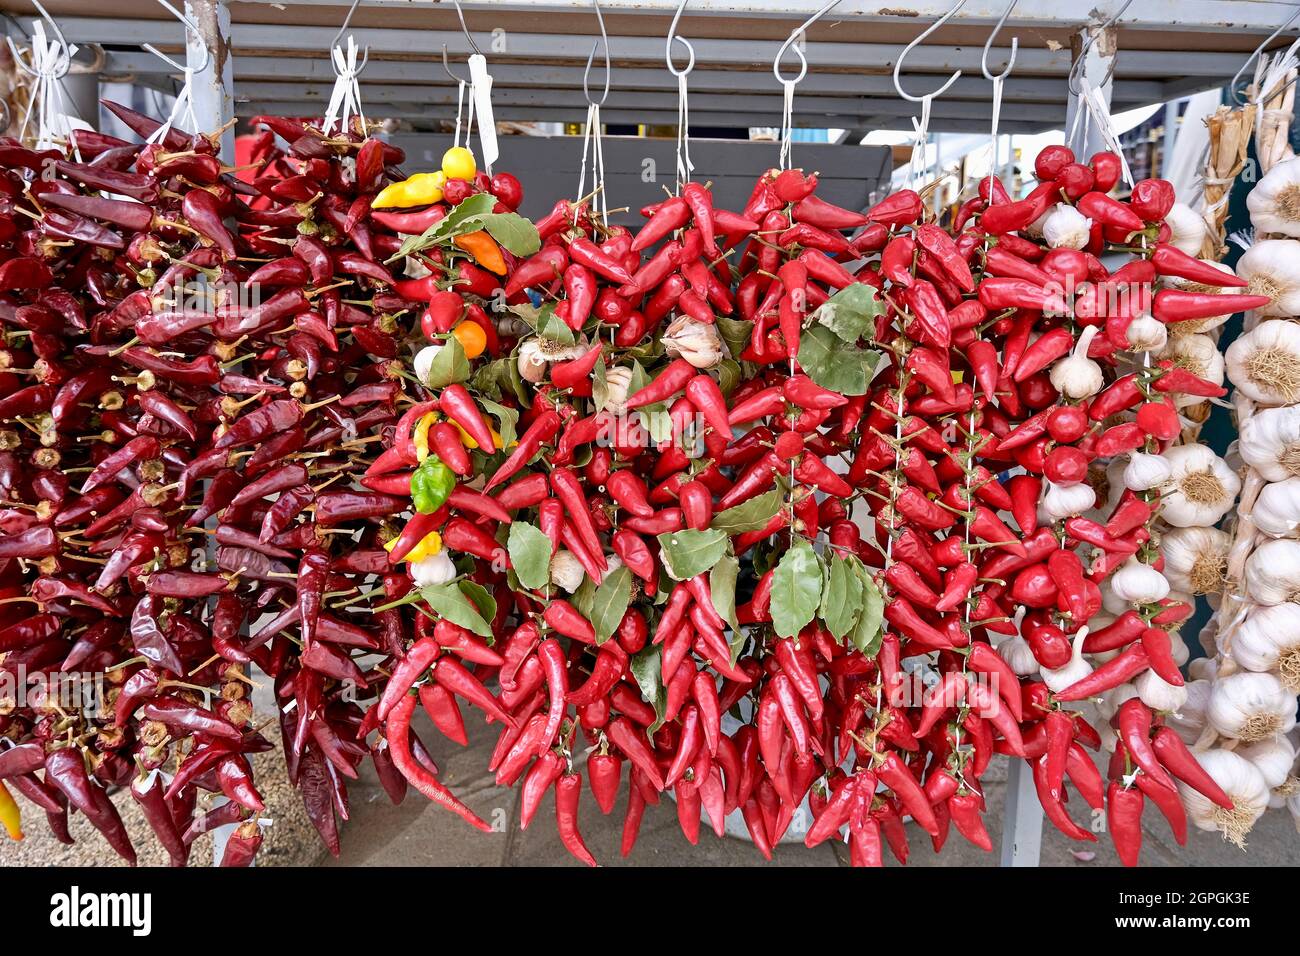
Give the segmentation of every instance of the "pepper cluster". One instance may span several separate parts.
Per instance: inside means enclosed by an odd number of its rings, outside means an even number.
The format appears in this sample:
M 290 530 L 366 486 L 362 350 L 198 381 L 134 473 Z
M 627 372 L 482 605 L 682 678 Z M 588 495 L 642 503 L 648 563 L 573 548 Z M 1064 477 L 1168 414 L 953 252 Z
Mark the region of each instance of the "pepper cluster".
M 35 152 L 6 140 L 0 317 L 5 329 L 3 419 L 4 523 L 0 546 L 7 591 L 0 651 L 15 699 L 5 701 L 2 778 L 46 811 L 56 834 L 66 839 L 68 806 L 85 814 L 128 861 L 135 856 L 105 788 L 129 785 L 174 864 L 183 864 L 193 839 L 220 824 L 242 823 L 226 854 L 228 865 L 247 865 L 260 842 L 257 817 L 264 809 L 247 757 L 272 746 L 251 719 L 249 664 L 273 678 L 289 775 L 327 846 L 337 853 L 337 818 L 347 819 L 347 781 L 368 756 L 387 783 L 404 787 L 385 746 L 364 746 L 362 696 L 388 658 L 404 653 L 406 620 L 372 611 L 410 588 L 405 575 L 394 575 L 385 549 L 407 500 L 357 484 L 411 399 L 400 354 L 406 335 L 397 317 L 418 315 L 428 293 L 413 291 L 386 266 L 406 238 L 369 208 L 403 158 L 400 151 L 358 131 L 329 137 L 294 121 L 261 117 L 255 176 L 243 182 L 217 161 L 215 139 L 182 133 L 115 104 L 107 104 L 147 145 L 79 131 L 68 151 Z M 105 693 L 71 705 L 53 692 L 78 674 L 102 676 Z M 490 276 L 449 242 L 444 283 Z M 210 809 L 196 804 L 202 790 L 228 798 Z

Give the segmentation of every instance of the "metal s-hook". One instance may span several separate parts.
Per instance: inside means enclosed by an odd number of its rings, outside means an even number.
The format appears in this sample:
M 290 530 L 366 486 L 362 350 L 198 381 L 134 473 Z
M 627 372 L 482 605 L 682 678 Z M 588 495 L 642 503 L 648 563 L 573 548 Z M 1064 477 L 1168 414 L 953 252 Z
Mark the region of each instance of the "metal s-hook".
M 1081 46 L 1079 56 L 1072 62 L 1068 77 L 1068 87 L 1071 93 L 1077 96 L 1082 93 L 1079 83 L 1080 74 L 1085 63 L 1088 54 L 1098 35 L 1115 26 L 1118 21 L 1132 4 L 1133 0 L 1125 0 L 1118 10 L 1100 25 L 1095 31 L 1089 30 Z M 1113 76 L 1116 64 L 1113 57 L 1106 76 L 1098 86 L 1104 86 Z
M 778 82 L 785 83 L 790 82 L 798 84 L 806 75 L 807 69 L 807 61 L 801 49 L 797 44 L 797 40 L 805 34 L 806 30 L 837 5 L 841 0 L 830 0 L 801 25 L 793 31 L 779 49 L 773 64 L 773 72 Z M 782 76 L 780 68 L 782 59 L 792 45 L 801 64 L 798 76 L 792 80 L 788 80 Z
M 452 81 L 459 84 L 466 84 L 469 82 L 461 78 L 452 71 L 449 65 L 447 46 L 443 43 L 442 48 L 442 63 L 444 70 Z
M 191 72 L 200 73 L 207 69 L 210 62 L 210 52 L 205 41 L 203 41 L 202 32 L 197 24 L 192 18 L 180 11 L 167 0 L 157 0 L 160 4 L 175 16 L 186 28 L 190 32 L 200 39 L 200 45 L 202 49 L 202 58 L 200 63 L 192 68 L 188 68 Z M 169 57 L 163 54 L 150 43 L 142 43 L 142 48 L 155 55 L 177 68 L 185 70 Z
M 981 69 L 985 78 L 991 82 L 999 80 L 1005 80 L 1012 70 L 1016 59 L 1018 48 L 1018 37 L 1012 37 L 1009 58 L 1005 67 L 1000 74 L 994 74 L 989 70 L 988 59 L 992 43 L 1005 24 L 1009 16 L 1015 7 L 1018 0 L 1012 0 L 1009 4 L 986 41 L 983 50 L 981 62 Z
M 589 55 L 584 72 L 583 81 L 583 91 L 589 105 L 597 106 L 604 105 L 609 93 L 611 70 L 611 63 L 608 37 L 599 0 L 592 0 L 601 32 L 601 39 L 595 42 Z M 605 68 L 603 92 L 599 100 L 593 100 L 589 90 L 589 78 L 596 51 L 603 44 L 604 51 Z
M 1234 76 L 1228 85 L 1229 92 L 1236 105 L 1241 106 L 1246 105 L 1246 101 L 1236 87 L 1242 76 L 1255 60 L 1261 56 L 1268 45 L 1291 26 L 1300 15 L 1300 6 L 1295 11 L 1287 21 L 1257 46 Z
M 342 24 L 330 44 L 331 51 L 339 46 L 344 34 L 348 29 L 353 15 L 359 5 L 360 0 L 353 0 Z M 358 73 L 368 64 L 369 47 L 368 43 L 363 49 L 363 56 L 362 61 L 356 69 Z M 338 73 L 337 64 L 334 70 Z M 331 62 L 333 57 L 331 52 Z
M 695 63 L 695 52 L 692 44 L 684 38 L 677 34 L 678 23 L 688 0 L 680 0 L 669 29 L 665 47 L 665 58 L 668 71 L 679 79 L 687 75 L 693 70 Z M 672 57 L 672 46 L 673 42 L 681 43 L 687 50 L 689 58 L 686 67 L 680 71 L 675 67 Z
M 935 91 L 922 95 L 913 95 L 903 89 L 900 80 L 901 69 L 904 61 L 913 49 L 950 19 L 963 7 L 966 0 L 960 0 L 944 15 L 905 46 L 897 58 L 893 72 L 893 83 L 900 97 L 911 102 L 925 102 L 941 95 L 952 86 L 961 75 L 961 69 L 955 70 L 945 83 Z
M 998 159 L 998 131 L 1003 93 L 1003 83 L 1012 71 L 1016 58 L 1018 47 L 1018 37 L 1012 37 L 1009 58 L 1003 70 L 996 75 L 989 69 L 988 59 L 992 43 L 1005 24 L 1016 4 L 1017 0 L 1012 0 L 1009 4 L 986 41 L 981 58 L 981 70 L 985 78 L 992 83 L 991 157 L 987 181 L 988 197 L 986 201 L 991 206 L 994 201 L 994 192 L 992 186 L 997 169 Z
M 461 5 L 459 0 L 453 0 L 454 5 L 464 34 L 474 54 L 482 55 L 468 28 Z

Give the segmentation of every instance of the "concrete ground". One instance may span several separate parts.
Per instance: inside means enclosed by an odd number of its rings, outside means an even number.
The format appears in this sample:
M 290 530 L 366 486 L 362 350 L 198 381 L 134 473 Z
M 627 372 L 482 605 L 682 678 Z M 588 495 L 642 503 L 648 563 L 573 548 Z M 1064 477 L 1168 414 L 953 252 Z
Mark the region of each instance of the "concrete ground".
M 427 721 L 415 725 L 439 764 L 444 782 L 496 830 L 484 835 L 412 792 L 400 806 L 393 807 L 371 774 L 364 773 L 353 789 L 353 820 L 342 831 L 342 854 L 337 861 L 325 855 L 321 864 L 353 866 L 582 866 L 561 845 L 555 831 L 553 798 L 548 795 L 527 831 L 519 831 L 518 783 L 513 789 L 498 788 L 485 768 L 498 730 L 477 722 L 469 728 L 470 746 L 461 748 L 444 739 Z M 747 840 L 730 837 L 717 838 L 705 821 L 697 846 L 691 846 L 682 834 L 672 800 L 666 795 L 658 806 L 648 807 L 635 849 L 626 861 L 618 855 L 626 796 L 622 794 L 610 818 L 603 818 L 585 782 L 580 805 L 580 826 L 591 852 L 602 866 L 848 866 L 847 846 L 832 841 L 811 850 L 796 842 L 776 847 L 772 864 L 767 864 Z M 1300 838 L 1286 810 L 1269 812 L 1256 826 L 1244 852 L 1212 833 L 1192 831 L 1186 847 L 1179 847 L 1153 806 L 1146 811 L 1142 863 L 1148 866 L 1300 866 Z M 941 854 L 934 854 L 927 834 L 909 823 L 911 866 L 997 866 L 998 854 L 979 851 L 953 831 Z M 1120 865 L 1108 837 L 1102 834 L 1096 844 L 1074 844 L 1047 824 L 1043 832 L 1042 865 L 1084 867 Z M 986 775 L 990 811 L 986 816 L 995 848 L 999 846 L 1006 789 L 1006 764 L 999 760 Z
M 411 791 L 401 806 L 393 807 L 367 764 L 360 779 L 350 784 L 352 819 L 342 827 L 340 859 L 327 855 L 303 813 L 300 797 L 287 785 L 278 751 L 256 756 L 255 774 L 273 820 L 257 862 L 261 866 L 582 866 L 561 845 L 555 831 L 553 799 L 549 794 L 527 832 L 518 830 L 519 789 L 498 788 L 485 768 L 497 734 L 497 728 L 469 720 L 470 746 L 461 748 L 442 737 L 420 712 L 414 725 L 441 768 L 443 782 L 496 829 L 483 834 Z M 847 847 L 832 841 L 810 850 L 797 841 L 776 847 L 772 864 L 766 864 L 746 839 L 716 836 L 705 822 L 697 847 L 687 843 L 678 823 L 675 805 L 669 796 L 647 810 L 635 849 L 626 861 L 618 855 L 626 797 L 622 793 L 612 815 L 603 818 L 584 782 L 579 823 L 590 850 L 602 866 L 848 866 Z M 1148 866 L 1300 865 L 1300 840 L 1286 811 L 1270 811 L 1255 827 L 1244 853 L 1215 834 L 1193 831 L 1186 847 L 1177 847 L 1162 818 L 1151 807 L 1147 808 L 1142 863 Z M 27 839 L 17 844 L 0 837 L 0 866 L 114 866 L 120 861 L 84 819 L 74 815 L 71 829 L 78 842 L 68 848 L 51 839 L 40 816 L 28 807 L 25 813 Z M 1116 866 L 1119 860 L 1104 833 L 1096 844 L 1075 844 L 1047 825 L 1043 832 L 1042 865 L 1079 867 Z M 910 823 L 911 866 L 997 866 L 998 854 L 979 851 L 953 831 L 941 855 L 933 854 L 928 836 Z M 123 792 L 114 797 L 138 848 L 142 867 L 165 864 L 128 795 Z M 999 760 L 986 775 L 990 811 L 986 817 L 995 847 L 1000 846 L 1007 766 Z M 211 837 L 204 837 L 195 845 L 190 864 L 202 867 L 211 863 Z M 1076 819 L 1085 819 L 1076 805 Z

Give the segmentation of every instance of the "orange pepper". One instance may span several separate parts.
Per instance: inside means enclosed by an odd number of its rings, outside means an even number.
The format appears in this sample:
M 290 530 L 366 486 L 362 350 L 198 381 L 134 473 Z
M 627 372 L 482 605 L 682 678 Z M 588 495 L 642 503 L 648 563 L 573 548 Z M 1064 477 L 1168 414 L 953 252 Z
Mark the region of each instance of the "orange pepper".
M 457 247 L 469 253 L 480 266 L 497 275 L 506 275 L 506 265 L 499 246 L 484 229 L 475 232 L 455 237 L 453 241 Z

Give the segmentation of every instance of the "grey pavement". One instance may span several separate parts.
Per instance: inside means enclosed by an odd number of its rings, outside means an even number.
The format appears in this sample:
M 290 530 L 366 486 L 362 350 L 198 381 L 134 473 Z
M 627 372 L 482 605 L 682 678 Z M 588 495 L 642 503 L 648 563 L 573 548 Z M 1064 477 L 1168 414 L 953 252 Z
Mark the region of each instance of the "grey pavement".
M 323 855 L 322 865 L 374 866 L 583 866 L 562 847 L 555 830 L 553 798 L 548 795 L 527 831 L 519 831 L 518 783 L 513 789 L 497 787 L 486 766 L 499 729 L 474 720 L 466 708 L 469 747 L 460 747 L 443 738 L 420 713 L 414 725 L 440 766 L 442 780 L 496 830 L 484 835 L 413 792 L 394 808 L 370 772 L 352 786 L 352 820 L 342 829 L 342 852 L 338 861 Z M 637 845 L 626 861 L 619 854 L 626 790 L 626 774 L 623 791 L 610 817 L 603 817 L 585 782 L 580 805 L 580 828 L 592 853 L 602 866 L 848 866 L 847 847 L 831 841 L 811 850 L 796 842 L 777 846 L 768 865 L 746 839 L 715 836 L 705 820 L 696 846 L 689 845 L 680 828 L 674 803 L 666 794 L 658 806 L 648 806 Z M 1217 834 L 1192 830 L 1186 847 L 1179 847 L 1154 807 L 1146 808 L 1142 865 L 1215 867 L 1229 865 L 1290 866 L 1300 865 L 1300 838 L 1287 811 L 1270 811 L 1254 828 L 1245 852 L 1223 841 Z M 998 853 L 985 853 L 967 843 L 953 830 L 941 854 L 934 854 L 927 834 L 909 823 L 910 866 L 998 866 Z M 1075 843 L 1044 824 L 1041 865 L 1078 867 L 1119 866 L 1118 859 L 1105 833 L 1095 844 Z M 995 848 L 999 845 L 1006 785 L 1005 764 L 995 762 L 986 776 L 989 828 Z M 1076 796 L 1075 817 L 1084 821 Z

